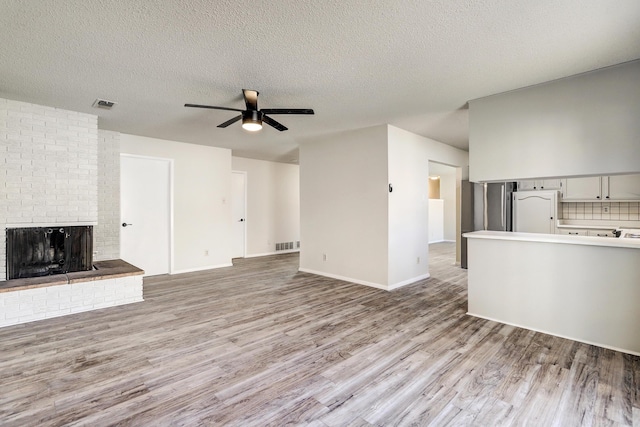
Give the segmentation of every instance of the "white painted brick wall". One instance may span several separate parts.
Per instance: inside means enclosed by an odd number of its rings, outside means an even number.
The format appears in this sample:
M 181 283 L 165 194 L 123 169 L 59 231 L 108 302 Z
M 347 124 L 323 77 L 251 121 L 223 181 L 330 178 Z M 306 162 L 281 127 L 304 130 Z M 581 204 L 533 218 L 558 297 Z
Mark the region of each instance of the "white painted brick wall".
M 98 251 L 94 259 L 101 260 L 119 258 L 119 137 L 119 133 L 97 130 L 97 116 L 0 98 L 0 228 L 4 229 L 5 224 L 41 224 L 54 225 L 62 223 L 94 223 L 94 249 Z M 0 281 L 6 280 L 6 234 L 0 231 Z
M 48 287 L 7 292 L 0 292 L 0 327 L 18 324 L 76 313 L 143 301 L 143 279 L 142 275 L 126 277 L 52 286 Z
M 94 228 L 94 261 L 114 259 L 120 258 L 120 133 L 98 129 L 98 223 Z

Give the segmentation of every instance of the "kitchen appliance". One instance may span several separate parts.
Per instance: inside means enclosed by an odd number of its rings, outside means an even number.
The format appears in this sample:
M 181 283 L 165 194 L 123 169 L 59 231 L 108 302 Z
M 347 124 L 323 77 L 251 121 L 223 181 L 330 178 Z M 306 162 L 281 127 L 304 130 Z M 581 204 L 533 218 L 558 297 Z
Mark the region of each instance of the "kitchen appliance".
M 619 232 L 619 238 L 630 239 L 636 239 L 640 244 L 640 229 L 620 229 L 615 231 L 617 236 Z
M 464 179 L 461 184 L 461 230 L 462 234 L 469 232 L 482 230 L 503 231 L 512 231 L 512 194 L 516 189 L 516 182 L 484 183 L 474 183 Z M 467 269 L 467 238 L 461 237 L 461 267 Z
M 513 194 L 513 231 L 518 232 L 534 233 L 555 234 L 556 231 L 558 191 L 520 191 Z

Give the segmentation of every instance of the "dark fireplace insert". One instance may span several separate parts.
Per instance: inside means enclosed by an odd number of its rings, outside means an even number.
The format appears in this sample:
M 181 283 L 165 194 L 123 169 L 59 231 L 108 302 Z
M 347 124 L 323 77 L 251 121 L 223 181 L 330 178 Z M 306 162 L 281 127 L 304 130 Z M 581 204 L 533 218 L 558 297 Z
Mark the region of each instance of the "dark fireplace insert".
M 6 229 L 7 254 L 7 280 L 35 277 L 78 271 L 92 270 L 93 238 L 93 231 L 92 226 L 71 226 L 69 227 L 47 227 L 13 228 Z

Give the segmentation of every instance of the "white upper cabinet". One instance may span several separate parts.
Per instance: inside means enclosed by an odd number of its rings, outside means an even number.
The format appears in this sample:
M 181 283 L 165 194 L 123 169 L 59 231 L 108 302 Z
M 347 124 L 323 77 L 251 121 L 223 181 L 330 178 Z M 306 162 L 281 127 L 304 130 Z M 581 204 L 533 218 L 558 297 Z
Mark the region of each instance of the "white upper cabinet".
M 518 191 L 531 190 L 559 190 L 561 187 L 561 179 L 546 179 L 544 180 L 536 180 L 518 181 Z
M 562 200 L 582 200 L 595 201 L 602 200 L 602 192 L 601 177 L 587 177 L 583 178 L 567 178 L 562 180 Z
M 640 200 L 640 174 L 633 174 L 631 175 L 622 175 L 598 177 L 574 178 L 562 179 L 562 199 L 565 201 L 627 201 Z
M 607 187 L 605 194 L 605 199 L 610 200 L 640 200 L 640 174 L 635 174 L 633 175 L 620 175 L 607 177 L 603 177 L 603 187 Z
M 542 185 L 541 189 L 546 190 L 560 190 L 561 188 L 561 179 L 547 179 L 542 181 Z

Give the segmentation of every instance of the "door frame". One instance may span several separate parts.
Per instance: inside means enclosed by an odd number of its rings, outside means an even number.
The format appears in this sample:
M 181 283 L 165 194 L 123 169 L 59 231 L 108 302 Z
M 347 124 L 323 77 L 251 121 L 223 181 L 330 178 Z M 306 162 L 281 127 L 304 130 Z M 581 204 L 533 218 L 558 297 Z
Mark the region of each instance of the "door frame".
M 169 269 L 168 274 L 173 274 L 174 270 L 174 159 L 161 157 L 142 155 L 124 153 L 120 153 L 120 158 L 125 157 L 136 159 L 163 161 L 168 163 L 169 171 L 169 184 L 168 189 L 169 193 L 168 197 L 169 201 L 168 211 L 169 225 L 168 223 L 169 233 Z
M 242 258 L 246 258 L 247 250 L 247 198 L 248 176 L 247 171 L 232 170 L 232 174 L 240 174 L 244 176 L 244 192 L 243 196 L 244 200 L 243 203 L 244 207 L 244 211 L 243 216 L 244 216 L 243 229 L 244 229 L 243 236 L 244 240 L 243 245 L 243 251 Z M 233 213 L 233 201 L 232 199 L 232 215 Z M 234 197 L 233 193 L 231 197 Z

